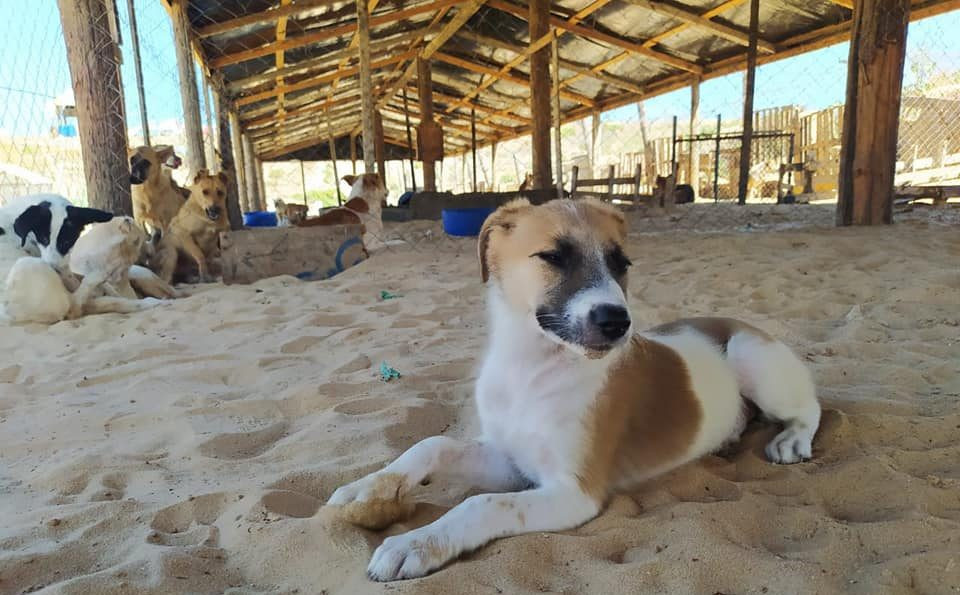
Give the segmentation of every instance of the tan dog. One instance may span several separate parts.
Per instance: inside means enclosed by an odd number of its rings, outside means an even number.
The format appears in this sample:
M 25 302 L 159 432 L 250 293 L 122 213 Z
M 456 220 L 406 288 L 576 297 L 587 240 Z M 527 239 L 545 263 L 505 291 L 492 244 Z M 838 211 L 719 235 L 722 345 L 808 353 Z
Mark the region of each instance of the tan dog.
M 307 218 L 308 210 L 307 205 L 291 203 L 287 203 L 281 199 L 275 199 L 274 204 L 278 219 L 278 225 L 282 227 L 293 226 L 298 225 Z
M 731 319 L 687 319 L 636 333 L 627 301 L 626 221 L 614 207 L 590 200 L 556 200 L 536 207 L 521 199 L 499 208 L 482 226 L 478 248 L 482 280 L 487 284 L 490 340 L 474 391 L 482 434 L 476 439 L 464 441 L 437 435 L 416 444 L 384 468 L 336 490 L 329 500 L 349 521 L 379 528 L 410 513 L 425 484 L 439 494 L 444 480 L 474 494 L 428 525 L 386 538 L 375 551 L 367 568 L 368 577 L 381 581 L 420 577 L 491 540 L 524 533 L 567 530 L 590 520 L 602 510 L 611 493 L 627 489 L 705 455 L 738 438 L 745 425 L 748 400 L 784 427 L 764 449 L 771 463 L 787 464 L 809 459 L 821 412 L 809 371 L 785 344 L 750 325 Z
M 152 267 L 164 281 L 172 282 L 180 254 L 187 257 L 196 264 L 201 280 L 205 282 L 210 280 L 208 260 L 219 253 L 219 233 L 230 229 L 227 211 L 227 190 L 228 176 L 223 172 L 213 176 L 206 170 L 200 170 L 194 177 L 190 197 L 173 219 L 167 232 L 161 240 Z
M 171 169 L 179 166 L 180 160 L 171 145 L 159 145 L 154 147 L 142 146 L 130 151 L 129 156 L 131 172 L 131 194 L 134 218 L 152 238 L 156 239 L 164 233 L 184 203 L 185 198 L 184 189 L 179 187 L 170 175 Z

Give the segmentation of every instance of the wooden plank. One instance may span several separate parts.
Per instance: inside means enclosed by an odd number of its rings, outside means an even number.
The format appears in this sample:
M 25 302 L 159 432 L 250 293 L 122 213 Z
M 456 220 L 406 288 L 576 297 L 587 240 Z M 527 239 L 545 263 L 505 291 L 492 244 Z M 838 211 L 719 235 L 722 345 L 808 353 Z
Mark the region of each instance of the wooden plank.
M 272 22 L 281 18 L 296 17 L 303 13 L 320 7 L 337 5 L 340 0 L 298 0 L 297 4 L 289 5 L 279 8 L 274 7 L 269 9 L 244 15 L 217 23 L 212 23 L 199 28 L 196 33 L 198 37 L 202 39 L 245 27 Z
M 760 0 L 751 0 L 750 9 L 750 40 L 745 78 L 743 112 L 743 137 L 741 143 L 738 185 L 738 202 L 742 205 L 746 203 L 751 165 L 751 155 L 754 119 L 753 115 L 757 59 L 757 44 L 759 32 L 759 8 Z M 671 192 L 668 196 L 672 196 Z
M 703 72 L 703 68 L 698 65 L 676 57 L 660 52 L 623 38 L 613 35 L 579 24 L 572 24 L 561 18 L 549 15 L 547 24 L 587 38 L 595 40 L 668 65 L 674 68 L 699 74 Z M 526 18 L 527 11 L 522 7 L 504 0 L 489 0 L 488 5 L 499 10 L 512 14 L 521 18 Z
M 342 25 L 328 27 L 316 32 L 302 35 L 279 42 L 274 41 L 259 47 L 224 55 L 210 61 L 210 67 L 217 68 L 238 63 L 272 54 L 281 49 L 290 50 L 347 35 L 353 34 L 357 29 L 357 22 L 350 22 Z M 437 0 L 408 8 L 369 18 L 369 26 L 372 28 L 409 18 L 421 14 L 435 11 L 442 7 L 456 5 L 464 0 Z
M 110 10 L 104 0 L 59 0 L 58 4 L 77 111 L 87 196 L 89 206 L 118 214 L 132 215 L 132 205 L 130 193 L 130 172 L 127 154 L 127 135 L 124 115 L 122 89 L 116 60 L 119 50 L 109 31 Z
M 530 88 L 529 108 L 533 118 L 531 132 L 533 189 L 548 189 L 552 182 L 550 144 L 551 118 L 550 94 L 551 88 L 550 61 L 550 51 L 546 48 L 542 48 L 529 56 Z M 529 30 L 529 40 L 535 41 L 548 34 L 550 26 L 550 0 L 530 0 L 527 15 Z
M 909 0 L 858 0 L 853 13 L 853 32 L 848 63 L 848 75 L 839 171 L 837 225 L 874 225 L 892 222 L 897 140 L 910 5 Z
M 220 239 L 223 269 L 223 280 L 225 284 L 252 283 L 261 279 L 282 275 L 291 275 L 305 281 L 327 279 L 357 264 L 366 258 L 362 240 L 363 225 L 339 225 L 331 226 L 268 228 L 256 228 L 222 233 Z
M 632 5 L 644 8 L 655 13 L 682 21 L 692 26 L 743 46 L 749 46 L 750 40 L 749 34 L 734 28 L 715 21 L 674 5 L 664 3 L 657 0 L 626 0 Z M 772 43 L 762 40 L 758 40 L 758 48 L 767 53 L 773 53 L 777 50 Z
M 174 37 L 174 44 L 178 73 L 179 88 L 181 99 L 187 148 L 186 163 L 191 174 L 206 168 L 206 163 L 203 145 L 200 102 L 190 41 L 190 25 L 187 15 L 187 0 L 177 0 L 171 7 L 172 26 Z
M 332 72 L 312 78 L 284 87 L 286 93 L 312 88 L 331 81 L 338 76 L 345 76 L 359 73 L 359 66 L 353 66 L 341 71 Z M 280 91 L 276 88 L 245 96 L 236 100 L 236 106 L 249 105 L 278 95 Z M 386 57 L 371 62 L 371 68 L 376 69 L 405 60 L 416 55 L 416 51 L 412 50 L 405 53 Z

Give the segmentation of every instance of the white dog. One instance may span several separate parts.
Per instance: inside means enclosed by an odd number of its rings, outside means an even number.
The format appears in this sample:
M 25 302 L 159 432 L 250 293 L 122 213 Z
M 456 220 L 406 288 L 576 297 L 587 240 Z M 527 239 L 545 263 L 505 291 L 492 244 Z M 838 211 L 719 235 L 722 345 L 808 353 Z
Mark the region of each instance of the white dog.
M 628 260 L 624 253 L 625 221 L 619 210 L 599 202 L 560 200 L 536 207 L 520 199 L 501 208 L 485 221 L 478 246 L 483 280 L 488 283 L 490 343 L 475 389 L 483 436 L 467 443 L 438 435 L 416 444 L 385 468 L 336 490 L 330 499 L 349 520 L 375 528 L 411 511 L 419 486 L 454 476 L 477 492 L 431 524 L 384 540 L 374 553 L 367 570 L 373 580 L 391 580 L 423 576 L 451 560 L 494 539 L 517 534 L 574 528 L 599 514 L 612 491 L 625 489 L 714 451 L 739 436 L 746 423 L 746 398 L 784 426 L 765 450 L 774 463 L 794 463 L 810 457 L 820 411 L 811 377 L 803 363 L 783 344 L 744 322 L 717 318 L 683 320 L 634 334 L 626 297 Z

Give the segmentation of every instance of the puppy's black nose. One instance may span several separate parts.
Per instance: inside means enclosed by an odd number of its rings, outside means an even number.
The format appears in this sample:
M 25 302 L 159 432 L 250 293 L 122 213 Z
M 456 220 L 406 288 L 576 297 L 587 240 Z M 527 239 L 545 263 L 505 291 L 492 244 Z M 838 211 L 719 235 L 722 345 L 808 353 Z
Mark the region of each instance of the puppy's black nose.
M 631 323 L 628 311 L 622 306 L 610 304 L 601 304 L 591 309 L 589 315 L 589 321 L 598 328 L 603 336 L 607 339 L 613 341 L 618 339 L 624 336 L 629 328 Z

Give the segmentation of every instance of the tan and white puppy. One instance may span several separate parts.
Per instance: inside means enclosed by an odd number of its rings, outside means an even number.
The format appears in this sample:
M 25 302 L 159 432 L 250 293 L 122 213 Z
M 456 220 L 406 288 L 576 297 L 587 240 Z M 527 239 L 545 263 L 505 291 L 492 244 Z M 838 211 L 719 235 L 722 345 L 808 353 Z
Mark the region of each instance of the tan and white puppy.
M 429 525 L 386 539 L 374 553 L 367 570 L 373 580 L 392 580 L 422 576 L 462 554 L 497 538 L 529 532 L 565 530 L 579 525 L 598 515 L 612 491 L 625 489 L 714 451 L 740 436 L 746 422 L 746 398 L 784 426 L 765 451 L 774 463 L 795 463 L 811 456 L 811 444 L 821 413 L 809 371 L 788 347 L 749 325 L 729 319 L 690 319 L 634 334 L 626 296 L 628 260 L 625 254 L 625 220 L 618 210 L 598 202 L 559 200 L 536 207 L 521 199 L 499 209 L 483 224 L 478 251 L 484 280 L 488 285 L 490 342 L 476 385 L 476 400 L 482 427 L 481 438 L 466 443 L 438 435 L 418 443 L 385 468 L 336 490 L 328 503 L 341 506 L 347 520 L 378 528 L 411 510 L 421 485 L 455 478 L 478 492 Z

